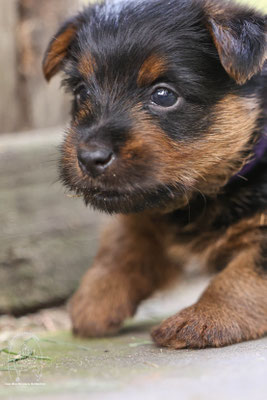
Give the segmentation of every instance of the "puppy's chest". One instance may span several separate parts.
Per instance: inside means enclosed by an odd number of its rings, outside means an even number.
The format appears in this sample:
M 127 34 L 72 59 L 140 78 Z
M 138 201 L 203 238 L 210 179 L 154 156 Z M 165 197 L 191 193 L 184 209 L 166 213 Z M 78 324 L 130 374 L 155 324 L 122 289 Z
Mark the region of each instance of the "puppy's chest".
M 203 229 L 202 231 L 200 226 L 190 227 L 182 228 L 178 228 L 171 233 L 167 245 L 167 249 L 168 255 L 173 262 L 184 270 L 188 270 L 192 272 L 202 271 L 202 270 L 206 269 L 209 262 L 210 252 L 215 251 L 216 245 L 224 235 L 219 232 L 213 232 Z
M 167 242 L 167 249 L 170 259 L 177 265 L 186 270 L 197 271 L 207 269 L 210 271 L 219 271 L 225 267 L 239 250 L 253 244 L 253 241 L 257 239 L 261 240 L 266 233 L 267 221 L 267 211 L 256 213 L 249 217 L 243 218 L 228 226 L 222 226 L 218 229 L 214 229 L 213 224 L 210 225 L 208 220 L 204 218 L 201 222 L 189 224 L 184 227 L 170 227 L 170 230 Z

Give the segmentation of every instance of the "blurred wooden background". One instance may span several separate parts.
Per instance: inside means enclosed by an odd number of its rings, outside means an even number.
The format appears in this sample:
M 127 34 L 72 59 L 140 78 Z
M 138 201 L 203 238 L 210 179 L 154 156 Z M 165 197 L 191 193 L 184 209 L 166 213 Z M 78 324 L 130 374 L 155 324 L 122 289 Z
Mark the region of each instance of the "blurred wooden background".
M 12 132 L 20 130 L 42 128 L 61 124 L 67 120 L 69 108 L 69 102 L 63 91 L 58 90 L 60 85 L 59 76 L 48 85 L 44 80 L 41 67 L 43 54 L 50 39 L 64 20 L 80 7 L 82 0 L 1 0 L 0 9 L 0 52 L 1 56 L 0 71 L 0 86 L 1 90 L 0 101 L 0 117 L 1 121 L 0 132 Z

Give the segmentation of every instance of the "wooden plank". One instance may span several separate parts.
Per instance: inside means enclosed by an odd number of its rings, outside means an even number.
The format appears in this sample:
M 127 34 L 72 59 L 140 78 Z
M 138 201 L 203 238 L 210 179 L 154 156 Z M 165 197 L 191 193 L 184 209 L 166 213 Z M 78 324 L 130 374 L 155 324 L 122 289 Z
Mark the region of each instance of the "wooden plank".
M 55 77 L 47 86 L 42 73 L 42 60 L 48 44 L 58 29 L 62 22 L 76 11 L 79 4 L 78 0 L 49 0 L 36 2 L 36 0 L 19 0 L 19 21 L 17 30 L 19 73 L 18 82 L 20 97 L 20 108 L 24 110 L 25 118 L 24 127 L 35 129 L 54 126 L 62 123 L 68 119 L 70 106 L 68 97 L 60 87 L 60 76 Z
M 45 306 L 57 304 L 67 299 L 77 286 L 81 277 L 89 266 L 97 247 L 100 225 L 107 219 L 103 215 L 96 213 L 85 207 L 81 199 L 67 197 L 61 185 L 57 180 L 57 165 L 56 160 L 58 156 L 56 148 L 60 140 L 61 133 L 53 131 L 45 131 L 38 135 L 32 135 L 6 136 L 0 137 L 0 167 L 1 171 L 0 184 L 0 313 L 8 313 L 22 314 Z
M 0 69 L 0 85 L 1 89 L 0 102 L 0 119 L 1 123 L 0 127 L 0 131 L 11 131 L 15 129 L 16 122 L 19 116 L 19 110 L 17 98 L 17 79 L 16 56 L 16 37 L 15 37 L 17 18 L 17 0 L 1 0 L 0 25 L 0 52 L 1 56 Z
M 80 0 L 48 0 L 44 1 L 28 0 L 1 0 L 0 11 L 0 52 L 1 56 L 0 71 L 0 85 L 1 89 L 0 104 L 0 132 L 9 132 L 50 127 L 64 123 L 68 118 L 70 106 L 69 99 L 60 88 L 60 77 L 56 77 L 49 85 L 45 82 L 42 72 L 42 60 L 47 46 L 50 40 L 64 20 L 77 11 L 80 4 Z

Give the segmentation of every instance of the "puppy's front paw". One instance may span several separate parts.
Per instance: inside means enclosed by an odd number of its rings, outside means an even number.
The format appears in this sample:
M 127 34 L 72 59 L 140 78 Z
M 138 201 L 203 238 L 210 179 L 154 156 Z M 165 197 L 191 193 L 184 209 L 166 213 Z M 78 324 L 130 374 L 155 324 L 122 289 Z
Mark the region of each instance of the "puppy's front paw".
M 255 338 L 258 335 L 253 335 L 248 329 L 244 327 L 241 321 L 236 315 L 222 306 L 210 304 L 196 304 L 167 319 L 152 331 L 152 337 L 159 346 L 168 347 L 176 349 L 191 348 L 219 347 L 240 342 L 244 340 Z
M 73 333 L 78 336 L 83 337 L 99 337 L 111 335 L 117 333 L 125 319 L 133 315 L 135 307 L 130 301 L 126 287 L 117 280 L 115 276 L 108 276 L 96 277 L 93 270 L 89 272 L 86 280 L 72 298 L 69 304 L 69 308 L 73 327 Z

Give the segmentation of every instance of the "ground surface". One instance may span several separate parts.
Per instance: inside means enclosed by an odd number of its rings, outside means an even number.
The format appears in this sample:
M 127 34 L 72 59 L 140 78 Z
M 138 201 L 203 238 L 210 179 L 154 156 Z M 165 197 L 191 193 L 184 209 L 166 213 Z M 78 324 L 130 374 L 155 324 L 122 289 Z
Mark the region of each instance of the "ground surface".
M 70 323 L 65 309 L 44 311 L 36 315 L 15 320 L 7 317 L 0 317 L 0 349 L 4 350 L 0 354 L 0 399 L 41 399 L 72 400 L 75 396 L 76 400 L 91 399 L 162 399 L 166 396 L 171 399 L 210 400 L 242 399 L 267 400 L 267 338 L 221 349 L 209 349 L 197 351 L 190 350 L 174 351 L 155 347 L 150 339 L 149 330 L 163 315 L 168 315 L 195 300 L 207 283 L 206 279 L 198 278 L 173 290 L 169 295 L 163 294 L 145 303 L 141 308 L 135 320 L 127 323 L 120 335 L 111 339 L 88 340 L 74 340 L 69 332 Z

